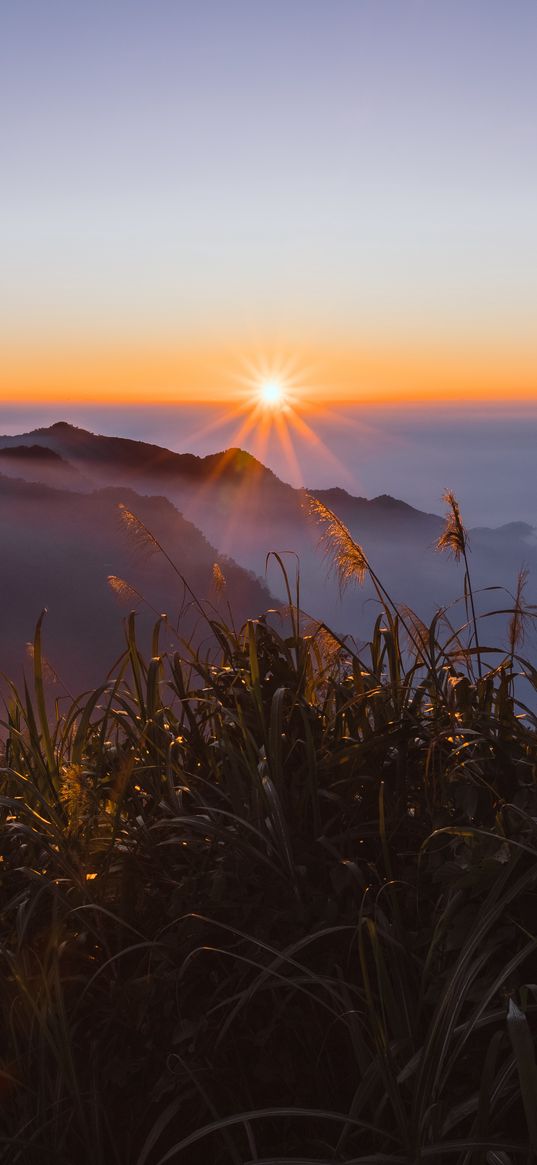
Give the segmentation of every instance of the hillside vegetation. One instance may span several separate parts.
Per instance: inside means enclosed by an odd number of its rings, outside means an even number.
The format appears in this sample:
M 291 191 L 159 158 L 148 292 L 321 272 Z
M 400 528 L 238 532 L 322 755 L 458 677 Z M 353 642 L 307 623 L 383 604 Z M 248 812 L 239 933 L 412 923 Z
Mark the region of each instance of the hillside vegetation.
M 144 546 L 139 554 L 121 518 L 126 506 L 134 510 L 164 545 L 169 546 L 199 599 L 219 605 L 214 585 L 214 563 L 225 572 L 234 621 L 240 624 L 250 613 L 264 610 L 270 603 L 270 592 L 259 579 L 222 554 L 164 496 L 141 496 L 128 489 L 103 488 L 86 494 L 2 475 L 0 462 L 0 524 L 3 556 L 0 580 L 0 606 L 4 615 L 0 648 L 0 669 L 17 679 L 24 659 L 24 644 L 32 639 L 36 622 L 43 607 L 47 608 L 47 637 L 50 648 L 50 663 L 69 690 L 76 692 L 100 682 L 124 647 L 117 593 L 108 586 L 107 576 L 126 577 L 130 585 L 130 604 L 137 607 L 139 643 L 149 646 L 154 618 L 163 610 L 169 615 L 169 626 L 163 629 L 162 650 L 175 646 L 172 630 L 180 616 L 182 636 L 203 641 L 212 633 L 193 606 L 170 562 L 162 554 L 149 559 Z M 61 684 L 51 688 L 52 695 L 62 694 Z
M 103 554 L 98 551 L 102 538 L 99 523 L 89 526 L 90 501 L 84 502 L 79 493 L 114 489 L 116 497 L 141 513 L 153 530 L 159 519 L 148 511 L 147 497 L 164 497 L 212 544 L 214 555 L 230 556 L 239 565 L 258 576 L 264 576 L 267 550 L 293 550 L 300 556 L 302 607 L 342 634 L 350 631 L 362 640 L 370 637 L 372 587 L 367 579 L 362 592 L 343 595 L 319 567 L 317 532 L 304 510 L 304 490 L 293 488 L 245 450 L 232 448 L 203 457 L 173 451 L 150 443 L 94 434 L 62 421 L 27 434 L 0 437 L 0 468 L 3 475 L 10 461 L 12 473 L 77 492 L 71 506 L 89 516 L 83 557 L 91 553 L 99 570 L 103 560 L 115 562 L 110 571 L 122 575 L 127 568 L 118 561 L 117 531 Z M 385 585 L 396 603 L 410 605 L 429 623 L 438 607 L 449 603 L 459 591 L 457 565 L 434 554 L 434 545 L 442 531 L 442 516 L 417 510 L 406 502 L 386 495 L 368 499 L 337 488 L 318 490 L 314 481 L 310 492 L 337 514 L 375 563 Z M 471 529 L 473 584 L 482 589 L 481 610 L 486 610 L 486 588 L 491 582 L 511 588 L 521 562 L 530 568 L 527 593 L 532 603 L 537 603 L 537 529 L 523 522 L 512 522 L 502 527 Z M 10 550 L 20 544 L 21 526 L 16 500 L 0 514 L 10 545 L 4 561 L 3 587 L 10 578 L 20 582 L 21 571 Z M 32 630 L 42 606 L 48 606 L 50 615 L 49 637 L 55 652 L 63 627 L 54 623 L 55 581 L 46 579 L 47 586 L 36 586 L 33 604 L 25 604 Z M 179 530 L 165 540 L 175 560 L 181 562 L 199 598 L 209 597 L 202 577 L 184 554 L 184 541 Z M 175 608 L 161 572 L 153 584 L 146 577 L 141 588 L 154 604 L 173 618 Z M 32 514 L 27 506 L 28 531 L 35 524 L 46 530 L 46 517 L 37 492 Z M 53 451 L 60 459 L 62 479 L 46 460 L 28 456 L 28 448 Z M 250 607 L 234 610 L 236 623 L 265 609 L 246 586 Z M 98 682 L 109 663 L 100 653 L 91 676 L 79 679 L 79 688 Z M 281 577 L 273 562 L 265 578 L 271 594 L 282 600 Z M 80 559 L 80 531 L 68 532 L 74 564 Z M 43 562 L 34 555 L 31 568 L 22 577 L 41 579 Z M 31 559 L 34 539 L 27 538 L 24 549 L 25 560 Z M 94 574 L 89 595 L 99 591 Z M 180 439 L 180 433 L 170 430 L 170 438 Z M 106 601 L 101 592 L 98 601 L 103 606 Z M 74 593 L 87 594 L 77 585 Z M 129 502 L 132 490 L 139 496 Z M 115 633 L 108 627 L 107 638 Z
M 136 616 L 126 619 L 126 653 L 111 680 L 49 717 L 41 619 L 33 649 L 33 683 L 12 693 L 5 714 L 1 809 L 1 1153 L 8 1165 L 202 1165 L 291 1165 L 412 1165 L 416 1162 L 495 1165 L 532 1161 L 537 1150 L 537 926 L 537 740 L 534 714 L 537 674 L 523 643 L 534 613 L 523 606 L 523 577 L 514 598 L 500 596 L 506 643 L 491 645 L 471 587 L 465 534 L 456 500 L 449 494 L 448 520 L 439 544 L 460 560 L 466 601 L 425 627 L 410 610 L 396 610 L 362 549 L 332 512 L 312 501 L 342 586 L 368 576 L 379 598 L 370 641 L 362 651 L 300 614 L 300 592 L 288 585 L 288 607 L 234 629 L 207 608 L 199 609 L 219 649 L 160 653 L 161 621 L 155 626 L 151 659 L 143 659 L 136 640 Z

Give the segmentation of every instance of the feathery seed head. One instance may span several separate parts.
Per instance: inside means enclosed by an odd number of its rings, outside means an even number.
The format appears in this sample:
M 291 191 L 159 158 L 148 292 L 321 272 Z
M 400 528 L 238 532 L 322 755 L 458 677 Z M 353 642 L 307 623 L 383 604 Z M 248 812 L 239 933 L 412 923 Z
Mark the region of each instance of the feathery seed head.
M 409 607 L 405 605 L 398 605 L 398 612 L 408 629 L 406 638 L 408 651 L 415 656 L 417 661 L 423 662 L 429 650 L 429 630 L 416 613 Z
M 119 508 L 121 519 L 128 533 L 134 542 L 140 549 L 148 551 L 152 553 L 161 549 L 161 548 L 156 538 L 140 519 L 123 503 L 119 503 Z
M 61 775 L 60 792 L 60 800 L 65 810 L 67 821 L 67 828 L 70 833 L 77 833 L 87 821 L 91 808 L 91 796 L 88 783 L 88 776 L 81 765 L 73 763 L 65 766 Z
M 525 635 L 525 622 L 527 617 L 527 613 L 524 607 L 524 594 L 529 572 L 527 568 L 523 568 L 518 572 L 514 607 L 508 630 L 508 634 L 510 649 L 512 655 L 523 644 Z
M 223 592 L 226 586 L 226 578 L 219 564 L 215 562 L 212 567 L 213 582 L 216 593 L 219 595 Z
M 369 563 L 361 546 L 355 542 L 345 524 L 323 503 L 312 495 L 306 494 L 306 506 L 310 516 L 320 524 L 322 528 L 320 543 L 331 562 L 337 576 L 341 594 L 352 580 L 362 585 L 369 571 Z
M 125 603 L 131 606 L 135 606 L 143 601 L 143 597 L 139 591 L 125 580 L 115 575 L 109 575 L 107 579 L 109 585 L 114 595 L 121 603 Z
M 436 549 L 440 551 L 446 550 L 452 553 L 457 562 L 464 555 L 468 544 L 467 532 L 462 521 L 459 504 L 452 491 L 446 489 L 442 500 L 447 504 L 448 508 L 444 530 L 436 542 Z

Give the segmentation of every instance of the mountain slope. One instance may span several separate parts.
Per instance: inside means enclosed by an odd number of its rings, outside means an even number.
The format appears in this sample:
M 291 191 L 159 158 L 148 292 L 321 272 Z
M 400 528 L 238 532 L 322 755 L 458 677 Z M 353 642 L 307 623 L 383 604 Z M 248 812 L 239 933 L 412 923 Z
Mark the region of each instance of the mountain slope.
M 362 636 L 371 625 L 371 588 L 351 589 L 342 600 L 319 555 L 319 528 L 308 518 L 304 492 L 283 482 L 247 452 L 235 448 L 205 457 L 176 453 L 151 444 L 123 438 L 99 436 L 63 422 L 14 437 L 0 437 L 0 447 L 13 449 L 17 444 L 35 445 L 55 451 L 95 486 L 129 487 L 145 494 L 164 494 L 217 548 L 260 576 L 264 574 L 268 552 L 282 553 L 292 581 L 300 562 L 302 604 L 313 615 Z M 358 540 L 396 602 L 414 607 L 427 620 L 439 605 L 446 605 L 463 592 L 463 574 L 455 563 L 433 551 L 444 522 L 440 516 L 420 511 L 386 494 L 370 500 L 337 488 L 311 491 L 347 524 L 354 538 Z M 470 534 L 472 576 L 478 588 L 496 584 L 513 590 L 518 569 L 524 564 L 531 568 L 528 597 L 537 599 L 533 580 L 537 571 L 537 553 L 533 528 L 516 523 L 494 530 L 476 530 Z M 274 560 L 270 560 L 268 579 L 272 592 L 283 595 L 282 578 Z
M 292 488 L 245 450 L 234 448 L 203 457 L 173 452 L 154 445 L 129 439 L 96 435 L 62 421 L 48 427 L 17 436 L 0 437 L 0 450 L 13 451 L 17 445 L 28 444 L 55 452 L 96 484 L 125 484 L 145 492 L 164 492 L 226 552 L 236 553 L 238 548 L 265 554 L 275 536 L 284 538 L 290 530 L 300 530 L 309 545 L 304 512 L 304 491 Z M 379 539 L 406 536 L 410 533 L 437 536 L 443 522 L 439 516 L 424 514 L 403 502 L 385 495 L 372 500 L 354 497 L 341 488 L 313 492 L 352 526 L 356 523 Z M 235 521 L 236 511 L 240 511 L 240 521 Z
M 30 444 L 53 451 L 73 463 L 85 468 L 88 474 L 98 480 L 105 474 L 108 481 L 113 476 L 116 481 L 124 482 L 148 475 L 154 482 L 159 478 L 171 479 L 178 478 L 198 485 L 213 476 L 233 484 L 245 476 L 263 478 L 275 489 L 289 489 L 272 472 L 246 451 L 235 448 L 201 458 L 192 454 L 180 454 L 152 444 L 126 438 L 97 435 L 62 421 L 47 428 L 36 429 L 26 434 L 11 436 L 0 436 L 0 448 L 7 449 Z
M 38 482 L 42 481 L 61 488 L 82 490 L 91 487 L 91 483 L 86 481 L 80 471 L 68 462 L 61 454 L 49 447 L 35 443 L 29 444 L 10 445 L 4 448 L 0 447 L 0 473 L 8 476 L 21 477 L 28 481 Z
M 121 519 L 119 503 L 123 503 L 143 521 L 168 552 L 198 598 L 221 609 L 228 599 L 238 622 L 261 613 L 270 603 L 270 594 L 262 583 L 234 562 L 223 559 L 198 530 L 165 497 L 144 497 L 126 489 L 106 488 L 86 495 L 0 476 L 0 534 L 3 554 L 0 581 L 0 671 L 12 675 L 21 669 L 25 643 L 31 640 L 41 609 L 47 607 L 46 638 L 52 664 L 69 686 L 80 689 L 99 680 L 123 649 L 121 610 L 106 578 L 111 574 L 124 579 L 148 601 L 141 602 L 127 590 L 125 611 L 138 605 L 140 623 L 146 636 L 160 611 L 167 611 L 173 624 L 182 608 L 181 634 L 188 637 L 194 633 L 198 641 L 210 639 L 210 630 L 164 557 L 137 546 Z M 213 579 L 213 563 L 218 560 L 227 582 L 224 596 L 217 597 Z M 163 645 L 176 650 L 177 640 L 167 631 L 163 636 Z

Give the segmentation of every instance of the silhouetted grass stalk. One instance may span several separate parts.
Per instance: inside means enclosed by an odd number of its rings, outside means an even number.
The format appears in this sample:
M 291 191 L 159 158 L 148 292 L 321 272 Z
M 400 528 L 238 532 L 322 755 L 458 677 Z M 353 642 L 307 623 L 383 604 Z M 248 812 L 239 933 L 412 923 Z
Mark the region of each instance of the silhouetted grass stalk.
M 158 617 L 147 663 L 138 646 L 134 612 L 126 619 L 126 653 L 106 683 L 55 715 L 50 710 L 39 620 L 33 647 L 33 675 L 21 693 L 11 684 L 4 724 L 6 751 L 0 778 L 0 961 L 3 978 L 0 1143 L 8 1165 L 200 1165 L 289 1164 L 406 1165 L 433 1160 L 461 1165 L 529 1162 L 537 1137 L 534 1117 L 537 954 L 534 905 L 537 892 L 537 742 L 534 713 L 521 714 L 513 696 L 518 668 L 535 697 L 537 670 L 517 656 L 526 615 L 520 577 L 508 628 L 509 652 L 487 671 L 472 609 L 475 646 L 468 652 L 443 611 L 426 628 L 412 612 L 397 609 L 344 525 L 325 509 L 320 513 L 342 582 L 369 574 L 383 609 L 360 654 L 322 624 L 307 623 L 284 570 L 287 605 L 278 623 L 272 611 L 238 630 L 221 619 L 208 620 L 215 637 L 212 652 L 186 645 L 171 657 L 160 652 Z M 463 528 L 451 506 L 451 544 L 464 557 Z M 129 525 L 146 545 L 151 534 L 129 518 Z M 479 679 L 472 672 L 472 650 L 478 657 Z
M 448 507 L 445 527 L 437 542 L 437 548 L 441 551 L 448 550 L 458 562 L 462 556 L 465 568 L 465 597 L 469 599 L 473 628 L 473 635 L 476 651 L 479 678 L 482 678 L 482 665 L 473 588 L 471 581 L 468 558 L 468 536 L 467 531 L 463 524 L 459 504 L 452 491 L 447 490 L 443 497 Z

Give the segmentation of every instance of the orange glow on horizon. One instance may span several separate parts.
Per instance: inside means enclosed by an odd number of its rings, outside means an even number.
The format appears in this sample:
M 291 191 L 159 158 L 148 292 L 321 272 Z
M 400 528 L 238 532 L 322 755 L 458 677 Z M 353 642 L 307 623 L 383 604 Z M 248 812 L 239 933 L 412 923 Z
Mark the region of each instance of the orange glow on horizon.
M 221 515 L 222 524 L 220 534 L 223 546 L 227 546 L 236 525 L 244 520 L 244 515 L 254 500 L 264 473 L 271 441 L 275 438 L 287 464 L 289 478 L 297 484 L 302 484 L 299 454 L 305 447 L 314 448 L 319 459 L 333 465 L 339 478 L 350 482 L 351 476 L 304 417 L 310 412 L 341 425 L 341 419 L 320 403 L 312 403 L 308 398 L 295 362 L 262 359 L 256 362 L 243 359 L 241 372 L 234 375 L 235 399 L 219 409 L 215 417 L 212 408 L 209 421 L 189 436 L 189 442 L 194 445 L 211 433 L 214 437 L 220 428 L 226 427 L 226 451 L 215 459 L 209 480 L 200 486 L 192 500 L 192 514 L 195 521 L 198 506 L 203 508 L 209 486 L 231 470 L 238 450 L 248 450 L 259 464 L 244 476 L 231 511 Z
M 190 348 L 161 345 L 127 344 L 54 346 L 5 346 L 0 381 L 0 401 L 38 404 L 159 405 L 193 402 L 222 405 L 241 402 L 248 388 L 254 397 L 263 383 L 282 386 L 285 401 L 299 395 L 312 408 L 322 402 L 349 401 L 370 405 L 472 403 L 537 403 L 537 346 L 509 344 L 494 340 L 478 344 L 465 342 L 450 346 L 446 343 L 414 344 L 398 342 L 360 346 L 319 344 L 286 345 L 286 351 L 294 351 L 294 360 L 261 360 L 250 344 L 242 348 L 237 344 Z
M 128 347 L 35 351 L 30 355 L 12 352 L 3 367 L 0 395 L 7 402 L 56 405 L 62 409 L 63 419 L 70 420 L 70 406 L 85 404 L 102 406 L 163 406 L 191 404 L 208 406 L 198 431 L 188 435 L 191 445 L 225 428 L 228 452 L 214 463 L 214 476 L 225 475 L 237 449 L 246 448 L 263 465 L 269 460 L 268 451 L 275 438 L 287 467 L 286 480 L 302 485 L 301 456 L 307 449 L 334 471 L 335 480 L 352 486 L 351 474 L 315 431 L 322 419 L 334 427 L 351 424 L 363 435 L 368 430 L 374 442 L 376 434 L 365 414 L 332 411 L 331 406 L 349 404 L 382 407 L 480 406 L 537 404 L 537 354 L 490 349 L 485 353 L 460 345 L 456 352 L 431 345 L 428 350 L 395 343 L 391 347 L 341 348 L 304 345 L 290 356 L 273 346 L 271 356 L 228 346 L 210 349 Z M 232 513 L 222 514 L 222 546 L 232 545 L 234 528 L 253 501 L 261 480 L 253 473 L 244 476 Z M 206 490 L 201 485 L 197 502 L 203 508 Z M 191 515 L 196 521 L 196 500 Z

